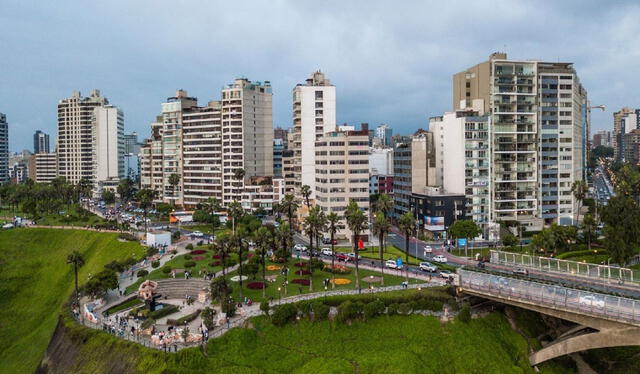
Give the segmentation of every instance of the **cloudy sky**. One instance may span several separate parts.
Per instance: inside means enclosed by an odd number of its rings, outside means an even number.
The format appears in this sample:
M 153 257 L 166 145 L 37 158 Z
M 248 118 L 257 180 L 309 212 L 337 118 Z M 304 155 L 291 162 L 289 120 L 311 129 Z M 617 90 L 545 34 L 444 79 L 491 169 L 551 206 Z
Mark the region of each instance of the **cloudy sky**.
M 451 75 L 486 59 L 492 51 L 505 51 L 513 58 L 573 62 L 593 104 L 606 104 L 607 112 L 593 114 L 594 129 L 611 128 L 612 112 L 622 106 L 639 107 L 640 67 L 640 6 L 637 2 L 567 1 L 438 1 L 221 1 L 49 1 L 1 0 L 0 5 L 0 112 L 6 113 L 10 124 L 10 150 L 32 149 L 32 134 L 37 128 L 56 136 L 56 102 L 78 89 L 84 94 L 98 87 L 111 102 L 125 110 L 125 129 L 147 137 L 149 124 L 160 111 L 160 103 L 181 87 L 204 103 L 220 97 L 220 88 L 240 75 L 256 81 L 271 80 L 274 92 L 274 124 L 289 128 L 291 115 L 291 89 L 318 68 L 338 87 L 338 123 L 389 123 L 396 133 L 408 133 L 426 125 L 428 117 L 451 110 Z

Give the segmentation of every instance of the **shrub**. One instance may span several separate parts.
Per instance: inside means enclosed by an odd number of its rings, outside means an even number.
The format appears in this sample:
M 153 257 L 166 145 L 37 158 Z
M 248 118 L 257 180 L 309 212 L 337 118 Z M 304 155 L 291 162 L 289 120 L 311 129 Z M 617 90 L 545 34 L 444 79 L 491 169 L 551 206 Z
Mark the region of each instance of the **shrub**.
M 313 305 L 313 310 L 314 320 L 322 320 L 327 319 L 330 312 L 330 307 L 322 303 L 323 302 L 316 301 Z
M 216 312 L 215 310 L 209 307 L 205 307 L 203 311 L 202 312 L 202 320 L 207 329 L 212 330 L 215 326 L 215 324 L 213 320 L 213 316 L 217 313 Z
M 233 266 L 237 264 L 237 261 L 233 259 L 229 259 L 231 258 L 227 259 L 226 260 L 226 267 L 230 267 Z
M 221 310 L 222 312 L 227 314 L 227 317 L 232 317 L 235 315 L 236 311 L 236 306 L 235 302 L 231 299 L 228 299 L 221 303 Z
M 411 314 L 411 313 L 413 310 L 411 303 L 403 303 L 398 306 L 398 312 L 399 314 L 406 315 Z
M 247 288 L 252 289 L 261 289 L 266 288 L 267 285 L 263 282 L 252 282 L 247 284 Z
M 193 313 L 190 314 L 182 317 L 176 320 L 172 319 L 167 319 L 167 324 L 173 326 L 180 326 L 190 322 L 196 319 L 199 315 L 201 311 L 200 308 Z
M 298 312 L 296 307 L 292 304 L 283 304 L 285 305 L 280 305 L 275 308 L 273 312 L 271 317 L 272 323 L 276 326 L 283 326 L 292 321 L 296 318 Z
M 163 266 L 161 271 L 165 274 L 169 274 L 172 270 L 171 266 L 167 265 Z
M 269 316 L 270 309 L 269 302 L 268 300 L 265 300 L 260 303 L 260 309 L 265 316 Z
M 151 266 L 152 264 L 152 268 L 154 268 L 154 269 L 159 267 L 160 266 L 160 262 L 157 260 L 153 261 L 152 260 Z
M 197 242 L 197 246 L 202 246 L 204 242 L 202 241 L 204 240 L 200 240 Z
M 310 260 L 311 267 L 314 269 L 321 269 L 325 266 L 324 261 L 321 260 L 317 258 L 314 258 Z
M 129 233 L 120 233 L 118 236 L 118 238 L 123 240 L 130 241 L 136 241 L 138 240 L 137 237 Z
M 178 229 L 177 231 L 173 232 L 171 236 L 172 238 L 172 239 L 176 240 L 180 238 L 181 237 L 181 233 Z
M 470 306 L 466 303 L 460 310 L 457 316 L 457 319 L 461 322 L 465 323 L 469 323 L 471 320 L 471 315 Z
M 302 270 L 298 270 L 294 273 L 297 275 L 307 275 L 311 274 L 311 272 L 307 270 L 301 269 Z
M 192 243 L 188 243 L 190 244 L 187 244 L 185 248 L 189 250 L 193 250 L 194 247 Z
M 187 255 L 184 255 L 184 259 L 187 260 L 191 260 L 192 258 L 193 257 L 189 254 L 185 254 Z
M 149 318 L 151 318 L 156 319 L 156 320 L 179 311 L 178 307 L 177 307 L 173 305 L 166 305 L 162 308 L 149 313 Z
M 361 313 L 362 309 L 362 303 L 357 302 L 353 302 L 348 300 L 338 306 L 338 312 L 336 317 L 339 322 L 347 322 L 359 317 Z
M 387 309 L 387 314 L 390 315 L 397 315 L 398 313 L 399 305 L 396 303 L 392 303 L 394 304 L 390 304 Z
M 366 304 L 363 309 L 364 309 L 364 315 L 366 319 L 369 319 L 380 315 L 384 313 L 385 311 L 385 307 L 384 303 L 380 300 L 376 300 L 376 301 Z
M 144 277 L 148 275 L 150 273 L 146 270 L 142 269 L 137 272 L 137 277 Z
M 305 279 L 298 278 L 294 279 L 290 282 L 302 285 L 309 286 L 310 284 L 310 283 L 309 279 Z
M 192 251 L 191 250 L 191 255 L 201 255 L 206 253 L 206 250 L 202 249 L 197 249 Z
M 196 266 L 196 263 L 193 261 L 186 261 L 184 264 L 185 267 L 188 268 L 192 268 Z
M 150 257 L 158 253 L 160 248 L 153 246 L 151 247 L 147 247 L 146 253 L 147 257 Z
M 144 330 L 149 328 L 153 325 L 154 325 L 156 321 L 152 318 L 148 318 L 140 324 L 140 329 Z
M 297 302 L 297 307 L 300 313 L 305 316 L 310 317 L 313 309 L 313 301 L 309 300 L 305 300 L 298 303 Z

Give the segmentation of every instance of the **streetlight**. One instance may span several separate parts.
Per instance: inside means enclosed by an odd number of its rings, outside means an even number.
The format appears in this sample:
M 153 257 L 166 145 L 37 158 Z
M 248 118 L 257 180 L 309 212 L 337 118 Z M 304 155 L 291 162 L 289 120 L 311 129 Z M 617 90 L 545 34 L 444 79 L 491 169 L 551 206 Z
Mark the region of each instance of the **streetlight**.
M 279 304 L 280 306 L 281 300 L 281 287 L 278 287 L 279 297 L 278 305 Z

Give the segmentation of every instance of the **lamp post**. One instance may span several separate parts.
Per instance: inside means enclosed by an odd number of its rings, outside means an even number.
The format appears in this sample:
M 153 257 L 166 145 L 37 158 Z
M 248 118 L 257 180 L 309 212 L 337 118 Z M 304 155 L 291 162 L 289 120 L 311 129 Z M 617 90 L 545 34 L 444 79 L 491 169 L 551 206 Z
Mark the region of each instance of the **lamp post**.
M 281 287 L 278 287 L 279 298 L 278 301 L 278 305 L 280 305 L 281 301 Z

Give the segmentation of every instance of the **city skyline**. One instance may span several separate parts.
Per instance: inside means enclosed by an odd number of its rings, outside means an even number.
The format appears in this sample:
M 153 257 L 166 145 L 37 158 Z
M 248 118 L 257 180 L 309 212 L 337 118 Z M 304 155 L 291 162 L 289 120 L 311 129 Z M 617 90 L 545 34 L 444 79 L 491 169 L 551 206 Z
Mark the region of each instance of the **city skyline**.
M 612 112 L 624 106 L 640 107 L 632 89 L 639 83 L 633 74 L 613 74 L 622 71 L 632 71 L 636 60 L 633 53 L 640 42 L 633 37 L 640 29 L 633 16 L 640 8 L 632 2 L 621 2 L 606 8 L 596 2 L 537 5 L 521 2 L 498 13 L 482 2 L 471 4 L 449 4 L 437 7 L 437 18 L 433 12 L 435 5 L 372 3 L 365 9 L 355 4 L 336 4 L 319 10 L 310 5 L 287 2 L 224 5 L 224 11 L 207 12 L 221 5 L 189 3 L 180 8 L 163 6 L 159 3 L 126 4 L 127 12 L 111 4 L 32 4 L 15 2 L 4 6 L 0 19 L 0 39 L 8 52 L 0 63 L 0 81 L 5 88 L 0 95 L 10 128 L 10 151 L 19 151 L 30 146 L 31 134 L 37 129 L 56 135 L 56 103 L 77 89 L 86 95 L 94 88 L 99 89 L 126 114 L 125 132 L 145 133 L 158 111 L 161 102 L 181 88 L 202 100 L 213 96 L 226 83 L 242 75 L 253 81 L 271 81 L 274 95 L 274 126 L 291 127 L 291 89 L 312 71 L 319 69 L 329 76 L 337 91 L 337 124 L 366 122 L 373 126 L 386 122 L 399 134 L 408 134 L 427 125 L 429 117 L 451 110 L 451 75 L 497 51 L 504 51 L 514 58 L 573 62 L 594 105 L 605 104 L 607 112 L 593 112 L 593 132 L 613 127 Z M 267 22 L 234 24 L 232 20 L 260 13 Z M 454 21 L 460 14 L 471 15 L 463 27 Z M 598 30 L 603 22 L 612 26 L 604 30 Z M 234 43 L 232 28 L 241 43 Z M 104 40 L 96 39 L 96 35 L 109 35 Z M 211 22 L 200 22 L 204 16 L 211 18 Z M 380 14 L 398 14 L 383 19 Z M 427 23 L 415 21 L 426 16 Z M 568 11 L 577 17 L 565 18 Z

